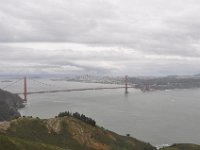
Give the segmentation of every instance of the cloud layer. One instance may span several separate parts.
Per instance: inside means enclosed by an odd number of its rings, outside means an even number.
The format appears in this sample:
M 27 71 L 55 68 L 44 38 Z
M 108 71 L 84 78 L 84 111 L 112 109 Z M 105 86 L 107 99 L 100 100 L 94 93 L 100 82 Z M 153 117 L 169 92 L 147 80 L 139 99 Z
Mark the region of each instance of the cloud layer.
M 196 65 L 200 60 L 200 2 L 197 0 L 176 0 L 172 1 L 164 0 L 93 0 L 56 0 L 58 1 L 50 0 L 30 0 L 26 1 L 22 0 L 0 0 L 0 43 L 0 53 L 1 73 L 21 72 L 27 72 L 32 73 L 36 72 L 55 73 L 65 73 L 71 71 L 77 73 L 112 74 L 150 75 L 177 74 L 190 74 L 200 72 L 200 70 Z

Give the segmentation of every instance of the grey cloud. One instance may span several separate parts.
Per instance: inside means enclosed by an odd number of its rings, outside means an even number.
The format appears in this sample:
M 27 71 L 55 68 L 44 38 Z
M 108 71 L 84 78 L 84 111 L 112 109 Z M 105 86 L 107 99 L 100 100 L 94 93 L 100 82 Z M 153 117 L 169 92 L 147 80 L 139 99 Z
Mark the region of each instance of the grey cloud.
M 178 28 L 183 24 L 177 21 L 181 16 L 179 11 L 184 11 L 184 9 L 193 9 L 200 2 L 187 0 L 181 1 L 177 0 L 172 3 L 165 1 L 162 2 L 155 0 L 148 1 L 144 0 L 140 1 L 136 0 L 133 1 L 127 0 L 123 2 L 118 0 L 115 3 L 111 1 L 90 0 L 80 1 L 65 1 L 59 0 L 55 2 L 51 0 L 37 1 L 27 1 L 1 0 L 2 2 L 0 6 L 1 13 L 1 17 L 4 21 L 0 24 L 3 30 L 0 38 L 2 42 L 5 41 L 14 41 L 18 42 L 31 41 L 73 42 L 95 44 L 118 45 L 129 46 L 135 48 L 139 48 L 146 44 L 144 41 L 159 40 L 156 36 L 161 35 L 171 36 L 168 34 L 177 34 L 175 30 L 164 30 L 162 29 L 169 25 L 165 22 L 169 20 Z M 188 12 L 189 17 L 198 16 L 195 12 Z M 170 42 L 169 38 L 160 41 L 161 43 Z M 157 46 L 158 45 L 151 45 L 150 50 Z M 144 47 L 147 52 L 149 47 Z M 189 3 L 191 7 L 187 7 Z
M 169 70 L 172 65 L 168 60 L 154 60 L 155 62 L 151 64 L 151 60 L 142 58 L 148 55 L 172 56 L 177 56 L 182 58 L 193 57 L 190 61 L 185 62 L 179 60 L 180 64 L 176 66 L 191 65 L 195 64 L 200 56 L 200 45 L 199 41 L 200 37 L 200 10 L 200 2 L 196 0 L 174 0 L 173 2 L 166 0 L 161 1 L 159 0 L 102 0 L 56 0 L 31 0 L 27 1 L 21 0 L 0 0 L 0 42 L 2 43 L 0 46 L 0 61 L 2 65 L 7 66 L 14 64 L 29 66 L 33 68 L 60 68 L 61 71 L 66 66 L 73 68 L 78 68 L 86 71 L 109 72 L 126 70 L 131 72 L 131 66 L 139 72 L 144 72 L 143 68 L 151 68 L 155 65 L 155 73 L 157 68 L 163 66 L 164 70 Z M 53 51 L 48 51 L 44 54 L 44 50 L 34 48 L 34 42 L 44 42 L 57 43 L 55 42 L 78 43 L 88 45 L 88 47 L 100 47 L 101 51 L 90 51 L 86 49 L 82 52 L 74 48 L 57 49 Z M 29 42 L 33 42 L 33 48 L 10 46 L 4 46 L 4 43 L 12 43 L 15 42 L 24 43 Z M 191 72 L 199 72 L 198 67 L 193 69 L 187 69 Z M 102 50 L 104 46 L 107 50 Z M 127 49 L 124 54 L 123 49 Z M 120 54 L 120 48 L 123 48 Z M 118 48 L 118 51 L 113 50 Z M 11 52 L 8 55 L 7 51 Z
M 102 74 L 109 73 L 114 68 L 110 68 L 106 67 L 100 65 L 100 62 L 106 60 L 103 60 L 103 56 L 98 56 L 98 60 L 94 58 L 96 54 L 94 53 L 84 55 L 84 53 L 79 51 L 73 50 L 41 50 L 28 48 L 11 46 L 9 44 L 7 45 L 0 45 L 0 54 L 1 58 L 0 62 L 1 66 L 0 72 L 7 69 L 7 70 L 11 69 L 16 70 L 34 70 L 34 72 L 45 70 L 47 70 L 51 72 L 55 72 L 53 70 L 57 69 L 57 73 L 60 72 L 67 73 L 71 71 L 72 72 L 92 72 L 98 74 Z M 90 57 L 94 59 L 87 59 Z M 113 58 L 108 58 L 111 59 Z
M 5 72 L 12 72 L 45 73 L 51 73 L 66 74 L 71 73 L 82 74 L 86 73 L 93 74 L 105 74 L 122 75 L 126 74 L 135 75 L 143 75 L 162 74 L 166 73 L 170 74 L 175 72 L 179 73 L 184 74 L 184 71 L 190 73 L 200 72 L 199 68 L 195 64 L 199 63 L 199 59 L 195 57 L 187 57 L 189 58 L 181 57 L 174 57 L 162 55 L 162 57 L 158 55 L 148 55 L 141 53 L 134 53 L 130 50 L 124 49 L 117 49 L 109 47 L 110 48 L 104 51 L 104 48 L 95 50 L 93 47 L 90 48 L 94 50 L 89 50 L 65 49 L 59 50 L 59 47 L 53 50 L 49 50 L 43 47 L 42 49 L 27 48 L 26 44 L 21 44 L 21 46 L 17 46 L 14 44 L 0 44 L 0 58 L 1 56 L 0 65 L 1 63 L 0 73 Z

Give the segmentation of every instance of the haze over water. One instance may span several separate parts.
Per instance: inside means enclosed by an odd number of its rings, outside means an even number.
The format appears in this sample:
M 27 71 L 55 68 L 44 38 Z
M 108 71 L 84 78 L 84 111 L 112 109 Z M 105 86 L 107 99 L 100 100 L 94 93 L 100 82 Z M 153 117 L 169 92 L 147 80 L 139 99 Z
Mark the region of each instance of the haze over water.
M 21 115 L 31 116 L 43 118 L 50 118 L 55 116 L 60 112 L 67 110 L 84 114 L 95 119 L 98 125 L 110 130 L 114 131 L 125 136 L 128 132 L 132 136 L 150 143 L 154 145 L 178 143 L 186 142 L 200 144 L 200 102 L 199 98 L 200 96 L 200 89 L 157 91 L 144 93 L 139 90 L 133 89 L 129 89 L 128 95 L 124 94 L 124 89 L 115 89 L 113 90 L 85 91 L 79 92 L 68 92 L 28 95 L 28 102 L 25 108 L 20 110 Z M 104 87 L 117 86 L 115 85 L 102 84 L 59 81 L 53 81 L 44 79 L 46 80 L 39 80 L 38 84 L 32 84 L 28 80 L 28 91 L 34 91 L 64 88 L 73 88 L 96 87 Z M 22 92 L 22 84 L 18 84 L 21 88 L 11 87 L 7 90 L 14 92 Z M 39 82 L 43 82 L 49 84 L 56 86 L 52 87 L 38 86 Z M 4 87 L 7 83 L 1 83 L 1 87 Z

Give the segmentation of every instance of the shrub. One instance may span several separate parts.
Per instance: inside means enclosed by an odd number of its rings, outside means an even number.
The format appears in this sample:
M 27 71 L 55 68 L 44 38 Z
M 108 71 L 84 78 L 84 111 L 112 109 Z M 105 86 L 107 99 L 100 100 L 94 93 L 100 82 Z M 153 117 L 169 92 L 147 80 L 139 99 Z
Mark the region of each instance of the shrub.
M 64 111 L 66 112 L 62 112 L 58 114 L 58 117 L 63 117 L 67 116 L 68 117 L 72 117 L 80 120 L 84 122 L 93 126 L 96 126 L 96 121 L 91 118 L 87 117 L 83 114 L 77 113 L 79 112 L 72 113 L 68 111 Z

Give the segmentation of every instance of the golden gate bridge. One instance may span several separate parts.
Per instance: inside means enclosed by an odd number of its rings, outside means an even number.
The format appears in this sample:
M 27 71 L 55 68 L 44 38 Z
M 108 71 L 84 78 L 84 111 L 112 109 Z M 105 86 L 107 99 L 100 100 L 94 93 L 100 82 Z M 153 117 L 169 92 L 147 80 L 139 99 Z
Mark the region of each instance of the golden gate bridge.
M 22 80 L 23 80 L 23 92 L 18 92 L 14 94 L 20 95 L 23 95 L 24 96 L 23 98 L 24 102 L 27 102 L 27 95 L 34 94 L 39 94 L 50 93 L 67 92 L 83 91 L 96 90 L 100 90 L 117 89 L 123 89 L 123 88 L 125 89 L 125 93 L 128 94 L 128 88 L 136 88 L 134 87 L 128 86 L 128 77 L 126 74 L 124 81 L 125 86 L 117 86 L 113 87 L 115 86 L 109 87 L 99 87 L 83 88 L 78 88 L 62 89 L 45 90 L 32 91 L 28 91 L 27 88 L 27 77 L 25 77 L 22 79 L 20 79 L 2 88 L 2 89 L 6 89 L 11 86 L 12 86 L 18 82 Z M 31 79 L 29 80 L 31 80 L 39 83 L 44 85 L 48 85 L 50 84 L 46 84 L 42 82 L 41 82 Z

